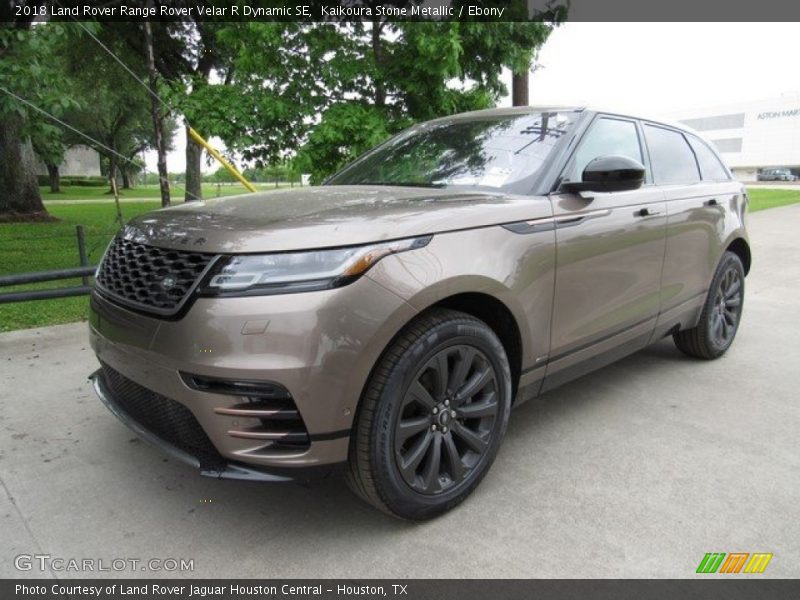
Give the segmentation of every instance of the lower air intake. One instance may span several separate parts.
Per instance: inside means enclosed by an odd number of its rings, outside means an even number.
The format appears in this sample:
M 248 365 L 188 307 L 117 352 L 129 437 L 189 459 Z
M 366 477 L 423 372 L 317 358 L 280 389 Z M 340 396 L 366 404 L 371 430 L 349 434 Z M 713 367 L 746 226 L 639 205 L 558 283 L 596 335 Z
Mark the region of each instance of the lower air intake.
M 114 403 L 124 412 L 143 427 L 167 443 L 197 458 L 203 470 L 216 470 L 224 468 L 225 462 L 190 410 L 178 402 L 150 390 L 132 381 L 107 365 L 102 364 L 102 377 Z

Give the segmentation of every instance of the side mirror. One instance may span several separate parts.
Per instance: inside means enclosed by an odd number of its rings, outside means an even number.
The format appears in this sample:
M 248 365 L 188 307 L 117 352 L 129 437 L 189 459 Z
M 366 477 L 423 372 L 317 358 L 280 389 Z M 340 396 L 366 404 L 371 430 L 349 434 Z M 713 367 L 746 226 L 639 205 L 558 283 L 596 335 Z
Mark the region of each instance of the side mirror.
M 583 192 L 587 191 L 604 192 L 630 191 L 640 188 L 643 183 L 645 175 L 645 167 L 637 161 L 627 157 L 615 155 L 608 155 L 595 158 L 588 163 L 582 174 L 582 182 L 566 182 L 561 185 L 561 189 L 568 192 Z

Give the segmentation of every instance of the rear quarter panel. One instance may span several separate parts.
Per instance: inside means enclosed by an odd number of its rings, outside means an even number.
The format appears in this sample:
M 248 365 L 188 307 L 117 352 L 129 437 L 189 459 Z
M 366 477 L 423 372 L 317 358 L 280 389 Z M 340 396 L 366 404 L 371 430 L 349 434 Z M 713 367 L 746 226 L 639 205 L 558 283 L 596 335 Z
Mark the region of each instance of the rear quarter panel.
M 746 238 L 745 222 L 746 198 L 743 186 L 739 182 L 732 181 L 720 183 L 705 183 L 692 186 L 691 195 L 682 190 L 679 197 L 671 197 L 667 186 L 668 228 L 666 253 L 662 279 L 662 312 L 692 300 L 704 297 L 722 255 L 733 239 L 740 237 Z M 707 205 L 712 198 L 717 201 L 717 205 Z

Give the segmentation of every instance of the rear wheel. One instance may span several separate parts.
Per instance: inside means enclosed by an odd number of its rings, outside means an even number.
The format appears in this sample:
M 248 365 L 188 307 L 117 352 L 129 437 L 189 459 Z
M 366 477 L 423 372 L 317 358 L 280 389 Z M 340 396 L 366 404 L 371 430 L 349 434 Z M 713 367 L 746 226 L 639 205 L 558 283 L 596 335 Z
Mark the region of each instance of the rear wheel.
M 511 375 L 504 348 L 494 332 L 483 322 L 463 313 L 435 308 L 415 320 L 398 336 L 382 357 L 365 389 L 351 443 L 348 482 L 356 493 L 379 509 L 401 518 L 423 520 L 445 512 L 465 499 L 478 484 L 492 464 L 507 425 L 511 401 Z
M 714 359 L 725 353 L 732 343 L 737 332 L 741 317 L 744 297 L 744 270 L 740 259 L 734 252 L 726 252 L 719 264 L 705 303 L 698 325 L 691 329 L 678 332 L 673 336 L 676 346 L 687 355 L 704 359 Z

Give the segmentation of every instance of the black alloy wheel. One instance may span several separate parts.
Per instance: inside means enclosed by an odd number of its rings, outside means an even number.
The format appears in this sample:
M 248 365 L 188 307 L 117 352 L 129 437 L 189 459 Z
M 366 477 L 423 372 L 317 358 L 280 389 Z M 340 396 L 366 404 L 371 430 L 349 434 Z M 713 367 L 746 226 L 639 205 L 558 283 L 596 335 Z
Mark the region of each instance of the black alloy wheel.
M 395 429 L 395 460 L 405 482 L 416 491 L 425 494 L 438 494 L 462 482 L 478 462 L 489 447 L 499 407 L 497 378 L 494 368 L 482 352 L 473 346 L 458 344 L 440 350 L 419 370 L 405 395 Z
M 745 272 L 741 259 L 734 253 L 729 251 L 724 254 L 717 267 L 698 322 L 694 327 L 673 334 L 674 341 L 679 350 L 690 356 L 705 359 L 714 359 L 723 355 L 733 343 L 741 321 L 744 300 Z
M 742 303 L 743 277 L 732 263 L 724 272 L 714 298 L 714 303 L 711 315 L 710 332 L 714 342 L 719 347 L 727 347 L 732 341 L 738 326 Z
M 448 309 L 434 308 L 421 315 L 400 332 L 385 351 L 364 390 L 352 434 L 347 479 L 350 486 L 359 496 L 385 512 L 404 519 L 421 520 L 432 518 L 452 508 L 465 499 L 478 485 L 492 464 L 507 426 L 512 397 L 511 373 L 505 348 L 496 334 L 487 324 L 467 314 Z

